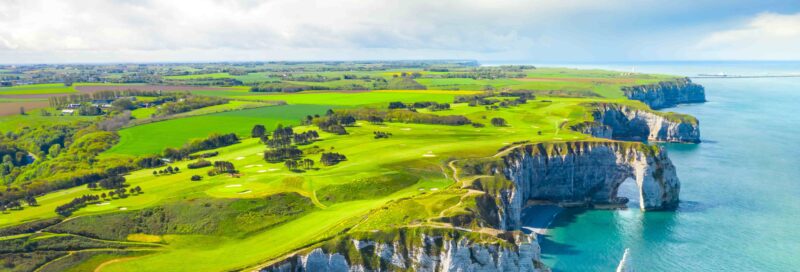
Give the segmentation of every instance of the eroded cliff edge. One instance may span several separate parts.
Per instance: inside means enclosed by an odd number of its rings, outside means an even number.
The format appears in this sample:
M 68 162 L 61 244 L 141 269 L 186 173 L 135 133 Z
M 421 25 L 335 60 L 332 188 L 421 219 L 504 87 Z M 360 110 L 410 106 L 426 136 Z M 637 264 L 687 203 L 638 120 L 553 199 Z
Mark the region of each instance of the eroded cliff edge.
M 496 235 L 446 228 L 410 227 L 388 232 L 377 231 L 344 235 L 265 267 L 261 271 L 268 272 L 313 271 L 524 271 L 528 272 L 549 271 L 540 261 L 540 248 L 534 237 L 520 232 L 504 232 Z
M 530 200 L 590 206 L 600 204 L 613 204 L 625 201 L 617 196 L 618 187 L 628 179 L 632 179 L 639 189 L 639 203 L 642 210 L 670 209 L 676 207 L 679 199 L 680 183 L 677 177 L 675 168 L 664 150 L 658 146 L 627 142 L 598 141 L 593 142 L 538 143 L 519 146 L 510 149 L 503 157 L 479 162 L 466 162 L 462 164 L 466 173 L 480 177 L 465 186 L 486 192 L 490 200 L 482 201 L 481 214 L 482 219 L 500 229 L 512 230 L 521 228 L 520 218 L 522 210 Z
M 594 140 L 556 143 L 530 143 L 512 144 L 492 157 L 454 161 L 452 167 L 458 168 L 458 185 L 432 195 L 449 193 L 462 195 L 456 205 L 445 208 L 426 220 L 415 219 L 411 216 L 403 216 L 404 212 L 419 213 L 406 207 L 406 202 L 413 202 L 414 198 L 401 200 L 371 214 L 397 215 L 396 227 L 385 229 L 352 231 L 308 247 L 277 262 L 265 265 L 260 271 L 549 271 L 541 262 L 539 246 L 534 236 L 521 233 L 521 212 L 530 200 L 589 206 L 601 204 L 618 203 L 623 199 L 617 196 L 617 188 L 628 179 L 633 180 L 639 189 L 639 201 L 643 210 L 671 209 L 678 205 L 680 186 L 675 169 L 665 151 L 658 146 L 635 142 Z
M 653 84 L 627 87 L 620 88 L 629 99 L 641 101 L 649 106 L 653 109 L 661 109 L 674 106 L 678 104 L 687 103 L 698 103 L 706 101 L 704 87 L 698 84 L 693 83 L 689 78 L 682 78 L 670 81 L 665 81 Z
M 630 105 L 614 103 L 588 103 L 584 106 L 590 109 L 594 121 L 580 123 L 572 126 L 571 129 L 597 137 L 618 140 L 662 142 L 700 143 L 699 121 L 693 116 L 668 112 L 660 112 L 647 109 L 643 106 Z

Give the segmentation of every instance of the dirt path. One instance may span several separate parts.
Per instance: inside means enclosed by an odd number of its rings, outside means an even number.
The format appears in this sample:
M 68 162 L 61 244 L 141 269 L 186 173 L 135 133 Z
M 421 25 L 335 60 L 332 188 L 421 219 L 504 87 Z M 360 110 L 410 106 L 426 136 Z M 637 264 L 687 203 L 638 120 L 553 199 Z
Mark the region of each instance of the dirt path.
M 121 262 L 137 258 L 138 257 L 128 257 L 124 258 L 120 258 L 108 261 L 101 264 L 95 268 L 94 272 L 99 272 L 106 266 L 114 263 Z

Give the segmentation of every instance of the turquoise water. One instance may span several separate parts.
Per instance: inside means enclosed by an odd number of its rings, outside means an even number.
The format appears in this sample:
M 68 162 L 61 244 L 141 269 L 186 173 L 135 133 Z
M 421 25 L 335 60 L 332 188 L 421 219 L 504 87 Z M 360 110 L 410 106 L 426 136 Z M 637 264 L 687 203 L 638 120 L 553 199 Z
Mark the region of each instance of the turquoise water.
M 706 87 L 707 103 L 681 106 L 667 110 L 695 115 L 700 120 L 703 143 L 698 145 L 672 144 L 666 146 L 682 183 L 680 207 L 676 211 L 643 213 L 635 209 L 612 211 L 567 210 L 556 217 L 547 236 L 540 239 L 546 263 L 556 271 L 613 271 L 626 248 L 630 248 L 633 263 L 637 271 L 800 271 L 800 113 L 800 78 L 760 78 L 756 79 L 710 79 L 694 80 Z M 698 63 L 590 65 L 596 67 L 628 70 L 635 65 L 637 71 L 693 75 L 704 73 L 746 74 L 800 72 L 800 63 Z

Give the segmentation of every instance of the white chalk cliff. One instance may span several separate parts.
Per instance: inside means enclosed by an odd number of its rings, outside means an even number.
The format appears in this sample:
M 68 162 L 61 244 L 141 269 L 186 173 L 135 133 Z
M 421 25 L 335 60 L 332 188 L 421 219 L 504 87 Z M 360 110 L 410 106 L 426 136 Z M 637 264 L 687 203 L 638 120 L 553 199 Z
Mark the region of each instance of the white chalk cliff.
M 550 271 L 540 262 L 540 248 L 534 237 L 518 232 L 507 232 L 503 238 L 494 237 L 462 230 L 448 230 L 425 228 L 405 228 L 396 230 L 396 234 L 376 233 L 367 234 L 359 237 L 345 236 L 323 244 L 308 252 L 296 254 L 284 260 L 261 269 L 264 272 L 363 271 L 505 271 L 535 272 Z
M 494 193 L 498 203 L 497 220 L 490 220 L 498 223 L 500 229 L 519 229 L 521 212 L 528 200 L 536 200 L 566 203 L 582 203 L 587 205 L 617 203 L 621 200 L 617 195 L 618 187 L 628 179 L 634 180 L 638 188 L 640 208 L 644 210 L 671 209 L 678 205 L 680 186 L 675 169 L 667 155 L 666 151 L 657 146 L 650 146 L 639 143 L 617 142 L 569 142 L 567 143 L 544 143 L 521 146 L 510 151 L 503 159 L 503 165 L 497 169 L 512 185 Z
M 688 78 L 676 79 L 678 80 L 660 82 L 655 84 L 634 86 L 630 87 L 623 87 L 622 90 L 629 99 L 642 101 L 654 109 L 660 109 L 674 106 L 678 104 L 687 103 L 696 103 L 705 102 L 705 92 L 703 86 L 694 83 Z
M 588 105 L 592 110 L 593 121 L 572 126 L 573 130 L 592 135 L 596 137 L 621 140 L 660 142 L 675 142 L 696 143 L 700 142 L 700 135 L 699 122 L 691 116 L 672 113 L 663 113 L 621 104 L 605 103 L 593 103 Z

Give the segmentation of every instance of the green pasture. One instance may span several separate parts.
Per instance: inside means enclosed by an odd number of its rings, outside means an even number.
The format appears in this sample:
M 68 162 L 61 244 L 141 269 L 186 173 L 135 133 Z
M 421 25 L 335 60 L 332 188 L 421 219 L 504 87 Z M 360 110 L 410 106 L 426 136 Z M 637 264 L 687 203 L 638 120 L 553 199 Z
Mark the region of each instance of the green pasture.
M 190 75 L 172 76 L 166 76 L 163 78 L 170 80 L 175 80 L 188 81 L 208 79 L 218 79 L 229 78 L 238 80 L 245 84 L 251 84 L 260 82 L 271 81 L 277 80 L 277 78 L 272 78 L 267 75 L 272 73 L 264 72 L 260 72 L 256 73 L 250 73 L 246 75 L 238 76 L 231 75 L 228 73 L 195 74 Z
M 233 98 L 247 100 L 276 101 L 284 101 L 290 104 L 318 104 L 349 106 L 384 106 L 393 101 L 411 102 L 428 101 L 443 103 L 452 103 L 455 96 L 462 95 L 475 94 L 479 92 L 444 91 L 442 90 L 381 90 L 377 91 L 349 92 L 311 91 L 289 94 L 278 93 L 272 94 L 273 93 L 255 96 L 238 96 Z
M 166 147 L 180 147 L 191 139 L 198 138 L 204 138 L 213 133 L 236 133 L 241 136 L 249 135 L 250 131 L 255 124 L 264 124 L 269 128 L 281 123 L 285 125 L 298 124 L 302 118 L 309 114 L 322 114 L 331 106 L 315 105 L 285 105 L 226 112 L 203 115 L 186 118 L 173 119 L 136 126 L 120 130 L 120 143 L 105 153 L 110 154 L 124 154 L 135 155 L 159 153 Z
M 64 84 L 56 83 L 58 84 L 41 84 L 21 85 L 9 87 L 4 87 L 0 88 L 0 96 L 5 95 L 33 95 L 50 94 L 73 93 L 77 91 L 71 86 L 64 86 Z

